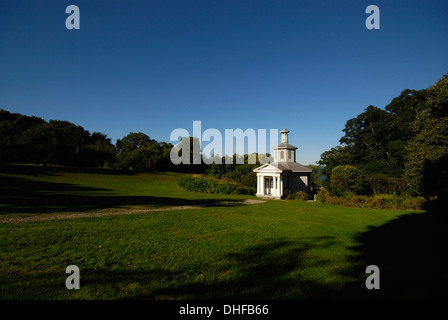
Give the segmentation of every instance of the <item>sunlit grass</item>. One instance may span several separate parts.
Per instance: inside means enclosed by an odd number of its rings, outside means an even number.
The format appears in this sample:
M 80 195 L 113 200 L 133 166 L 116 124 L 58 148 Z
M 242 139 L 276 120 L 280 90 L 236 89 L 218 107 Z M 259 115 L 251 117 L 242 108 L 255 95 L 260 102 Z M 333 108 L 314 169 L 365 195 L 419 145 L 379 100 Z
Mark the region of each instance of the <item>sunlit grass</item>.
M 145 206 L 144 200 L 151 200 L 148 207 L 214 200 L 206 207 L 190 210 L 140 213 L 127 215 L 34 222 L 0 224 L 0 299 L 132 299 L 137 298 L 160 299 L 210 299 L 227 298 L 286 299 L 352 296 L 366 293 L 363 281 L 366 262 L 351 249 L 358 245 L 357 235 L 408 213 L 390 211 L 347 208 L 297 201 L 282 201 L 270 200 L 260 204 L 223 207 L 213 205 L 216 199 L 244 199 L 249 197 L 200 194 L 184 191 L 177 186 L 178 174 L 105 175 L 79 172 L 57 172 L 51 175 L 34 175 L 3 173 L 16 182 L 35 181 L 49 183 L 47 192 L 64 199 L 74 196 L 89 210 L 108 207 L 109 199 L 112 206 Z M 74 264 L 81 269 L 81 290 L 69 290 L 65 289 L 66 267 Z M 8 215 L 13 215 L 10 210 L 15 206 L 30 210 L 29 214 L 53 214 L 49 213 L 33 213 L 31 209 L 38 190 L 29 190 L 25 203 L 21 204 L 10 193 L 7 199 Z M 68 205 L 46 198 L 44 202 L 37 202 L 42 210 L 53 205 L 58 209 L 70 209 Z M 101 199 L 89 207 L 88 197 Z M 125 196 L 124 201 L 114 201 L 114 197 Z M 66 190 L 56 190 L 60 183 Z M 82 189 L 69 189 L 75 185 Z

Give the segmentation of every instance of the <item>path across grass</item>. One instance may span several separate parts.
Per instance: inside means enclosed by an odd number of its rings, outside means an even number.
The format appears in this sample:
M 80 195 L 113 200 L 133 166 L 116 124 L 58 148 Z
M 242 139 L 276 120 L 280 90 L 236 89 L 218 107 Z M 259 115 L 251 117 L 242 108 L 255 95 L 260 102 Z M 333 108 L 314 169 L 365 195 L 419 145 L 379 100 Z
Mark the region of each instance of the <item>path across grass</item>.
M 128 175 L 108 174 L 60 168 L 34 168 L 26 166 L 11 166 L 1 171 L 0 178 L 8 181 L 9 187 L 2 184 L 2 200 L 0 210 L 2 217 L 32 217 L 52 217 L 68 211 L 75 215 L 103 211 L 138 210 L 137 213 L 107 215 L 94 218 L 61 219 L 0 224 L 0 299 L 302 299 L 331 298 L 446 298 L 443 287 L 448 281 L 446 252 L 444 243 L 446 222 L 427 212 L 394 211 L 347 208 L 307 202 L 270 200 L 254 205 L 238 205 L 243 201 L 254 197 L 188 193 L 177 186 L 178 175 L 173 173 Z M 381 290 L 371 291 L 365 288 L 365 268 L 371 264 L 379 265 L 381 272 Z M 81 290 L 67 290 L 65 286 L 67 265 L 77 265 L 81 273 Z M 187 210 L 156 210 L 174 206 L 192 206 Z M 223 200 L 235 205 L 219 205 Z

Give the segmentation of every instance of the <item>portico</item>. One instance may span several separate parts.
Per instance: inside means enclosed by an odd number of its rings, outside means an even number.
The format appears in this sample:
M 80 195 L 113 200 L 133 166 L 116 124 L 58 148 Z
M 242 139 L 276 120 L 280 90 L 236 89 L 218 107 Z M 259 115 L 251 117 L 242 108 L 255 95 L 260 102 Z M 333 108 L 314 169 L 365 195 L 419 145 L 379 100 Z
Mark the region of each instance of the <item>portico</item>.
M 269 172 L 264 172 L 257 176 L 257 195 L 264 196 L 280 197 L 283 193 L 283 181 L 281 172 L 275 172 L 267 173 Z

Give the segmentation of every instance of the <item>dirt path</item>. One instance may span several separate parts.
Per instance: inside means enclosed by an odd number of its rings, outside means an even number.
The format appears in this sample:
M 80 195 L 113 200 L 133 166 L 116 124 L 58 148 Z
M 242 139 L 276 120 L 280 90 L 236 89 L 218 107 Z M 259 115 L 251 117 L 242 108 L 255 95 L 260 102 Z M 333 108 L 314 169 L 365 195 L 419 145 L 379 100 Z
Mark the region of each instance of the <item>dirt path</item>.
M 29 222 L 42 221 L 66 219 L 86 218 L 93 217 L 99 217 L 117 215 L 133 214 L 137 213 L 156 212 L 165 211 L 184 210 L 199 209 L 212 206 L 213 205 L 203 206 L 197 205 L 199 206 L 175 206 L 160 208 L 136 209 L 105 209 L 100 211 L 90 212 L 73 212 L 51 213 L 46 213 L 29 216 L 20 216 L 20 213 L 8 215 L 9 216 L 0 216 L 0 223 L 16 223 Z M 243 201 L 221 201 L 216 203 L 216 206 L 225 206 L 248 205 L 262 203 L 266 201 L 253 199 L 247 199 Z

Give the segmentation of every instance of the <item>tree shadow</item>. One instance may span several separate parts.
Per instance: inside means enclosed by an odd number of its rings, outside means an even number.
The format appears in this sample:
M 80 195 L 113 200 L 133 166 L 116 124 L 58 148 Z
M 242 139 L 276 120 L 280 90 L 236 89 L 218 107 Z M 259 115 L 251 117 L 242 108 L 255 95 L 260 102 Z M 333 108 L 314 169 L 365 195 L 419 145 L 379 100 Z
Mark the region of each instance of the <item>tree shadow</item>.
M 245 299 L 280 300 L 303 299 L 309 300 L 336 299 L 368 300 L 373 299 L 385 300 L 414 299 L 448 299 L 446 288 L 448 284 L 448 258 L 446 252 L 446 230 L 448 219 L 439 213 L 428 212 L 406 213 L 379 227 L 370 227 L 368 231 L 356 235 L 357 245 L 350 248 L 354 254 L 349 258 L 350 268 L 336 269 L 334 275 L 342 281 L 339 285 L 331 285 L 319 279 L 313 271 L 314 275 L 307 274 L 307 268 L 330 268 L 334 262 L 321 256 L 310 254 L 316 249 L 328 248 L 336 244 L 336 239 L 329 237 L 318 237 L 292 241 L 280 239 L 267 239 L 263 242 L 223 256 L 222 266 L 212 273 L 216 275 L 211 279 L 181 281 L 185 274 L 181 269 L 167 274 L 170 285 L 155 289 L 148 286 L 146 294 L 140 292 L 124 297 L 126 299 L 155 299 L 159 298 L 197 300 Z M 365 281 L 368 276 L 365 272 L 368 265 L 377 265 L 380 270 L 380 290 L 368 290 L 365 285 Z M 132 281 L 145 281 L 144 275 L 123 271 L 124 275 L 117 278 Z
M 19 174 L 31 176 L 53 176 L 63 172 L 64 173 L 88 173 L 92 174 L 113 175 L 136 175 L 139 173 L 134 170 L 127 170 L 105 169 L 94 168 L 78 167 L 70 167 L 48 166 L 9 164 L 0 164 L 0 172 L 4 173 L 13 174 Z
M 329 248 L 336 244 L 337 239 L 330 237 L 305 238 L 298 241 L 291 241 L 280 238 L 266 239 L 260 243 L 240 249 L 236 245 L 233 252 L 223 253 L 221 259 L 206 263 L 196 262 L 184 267 L 180 265 L 152 270 L 145 270 L 137 265 L 137 270 L 111 270 L 104 267 L 97 270 L 82 270 L 82 287 L 88 290 L 89 294 L 82 299 L 153 299 L 220 300 L 282 300 L 359 299 L 448 299 L 446 288 L 448 280 L 445 232 L 448 220 L 440 215 L 429 213 L 405 213 L 405 214 L 379 227 L 370 227 L 368 231 L 359 234 L 355 237 L 359 244 L 351 248 L 353 254 L 349 259 L 350 267 L 342 269 L 335 268 L 334 275 L 341 283 L 334 285 L 319 278 L 319 270 L 334 267 L 334 261 L 315 253 L 316 250 Z M 67 298 L 66 290 L 60 287 L 67 275 L 41 274 L 30 283 L 38 283 L 45 294 L 44 298 L 54 299 L 56 294 Z M 368 290 L 365 285 L 365 270 L 368 265 L 377 265 L 380 270 L 380 290 Z M 26 289 L 26 299 L 38 299 L 35 288 Z M 11 277 L 11 286 L 15 283 Z
M 334 244 L 333 238 L 321 237 L 319 238 L 308 239 L 298 242 L 275 239 L 268 240 L 264 243 L 251 246 L 240 252 L 227 254 L 223 259 L 225 263 L 215 272 L 219 275 L 227 275 L 223 278 L 179 282 L 172 286 L 163 287 L 153 291 L 151 295 L 138 295 L 126 297 L 130 299 L 154 299 L 158 297 L 164 297 L 200 300 L 219 300 L 224 299 L 241 300 L 264 299 L 268 300 L 279 299 L 285 300 L 303 298 L 330 297 L 334 293 L 334 289 L 300 274 L 304 268 L 324 266 L 330 262 L 320 257 L 310 258 L 307 254 L 310 250 L 328 247 Z
M 448 222 L 447 215 L 437 211 L 427 211 L 418 213 L 406 213 L 391 221 L 378 227 L 371 226 L 367 232 L 360 233 L 355 238 L 359 244 L 351 249 L 355 253 L 352 257 L 353 267 L 348 272 L 352 275 L 356 276 L 361 280 L 346 287 L 340 295 L 348 298 L 371 299 L 448 299 L 446 288 L 448 284 L 448 263 L 446 233 Z M 364 283 L 367 276 L 364 271 L 368 265 L 377 265 L 380 270 L 380 289 L 367 290 Z
M 238 205 L 241 203 L 236 200 L 227 200 L 224 202 L 220 199 L 199 199 L 195 200 L 179 198 L 146 196 L 126 196 L 115 194 L 113 189 L 91 187 L 65 183 L 42 181 L 34 180 L 21 177 L 5 175 L 1 176 L 0 193 L 0 214 L 17 213 L 44 213 L 67 212 L 76 212 L 132 206 L 219 206 Z
M 307 267 L 318 267 L 328 265 L 330 262 L 324 258 L 316 256 L 312 258 L 307 255 L 310 250 L 329 247 L 335 243 L 332 237 L 317 237 L 295 241 L 288 241 L 280 239 L 268 239 L 263 243 L 251 246 L 239 251 L 223 255 L 223 261 L 216 262 L 221 266 L 207 265 L 189 265 L 188 269 L 201 270 L 207 275 L 207 268 L 214 269 L 209 273 L 212 279 L 200 279 L 201 271 L 192 273 L 182 268 L 160 268 L 148 270 L 137 269 L 133 270 L 111 270 L 104 267 L 96 270 L 90 269 L 83 269 L 82 265 L 77 264 L 81 271 L 81 287 L 86 293 L 81 299 L 116 299 L 133 300 L 137 299 L 164 300 L 213 300 L 224 299 L 241 300 L 264 299 L 268 300 L 279 299 L 284 300 L 329 297 L 336 295 L 335 290 L 300 273 Z M 26 276 L 28 282 L 40 287 L 24 287 L 22 276 L 11 277 L 8 287 L 14 287 L 13 292 L 5 291 L 2 298 L 17 299 L 16 295 L 20 293 L 20 299 L 58 299 L 77 298 L 76 291 L 68 292 L 63 285 L 67 276 L 62 271 L 58 273 L 43 273 Z

